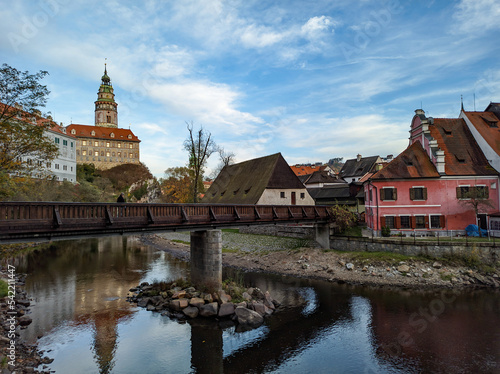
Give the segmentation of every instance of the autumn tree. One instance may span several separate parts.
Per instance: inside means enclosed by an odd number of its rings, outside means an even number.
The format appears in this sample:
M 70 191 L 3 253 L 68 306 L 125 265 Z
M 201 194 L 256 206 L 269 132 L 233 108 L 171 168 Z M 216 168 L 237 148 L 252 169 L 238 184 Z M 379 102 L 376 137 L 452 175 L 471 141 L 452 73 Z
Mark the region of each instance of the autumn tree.
M 160 182 L 162 192 L 162 196 L 161 200 L 166 203 L 184 203 L 191 202 L 192 196 L 192 187 L 193 171 L 186 167 L 173 167 L 165 170 L 165 178 L 161 179 Z
M 337 226 L 339 232 L 344 233 L 348 229 L 353 226 L 354 226 L 357 221 L 357 217 L 355 213 L 351 212 L 347 206 L 343 205 L 333 205 L 330 209 L 330 213 L 331 213 L 334 221 Z
M 0 69 L 0 169 L 9 173 L 17 172 L 26 174 L 35 169 L 41 170 L 58 155 L 58 147 L 46 136 L 45 131 L 52 126 L 52 121 L 41 118 L 41 113 L 38 108 L 45 106 L 49 92 L 46 86 L 38 82 L 48 74 L 45 70 L 32 75 L 27 71 L 22 72 L 4 63 Z
M 201 127 L 195 132 L 193 122 L 186 122 L 189 135 L 184 144 L 184 148 L 189 152 L 189 168 L 193 171 L 192 190 L 193 202 L 198 203 L 198 196 L 199 192 L 202 188 L 203 175 L 207 160 L 213 153 L 217 151 L 217 146 L 211 137 L 211 133 L 206 131 Z

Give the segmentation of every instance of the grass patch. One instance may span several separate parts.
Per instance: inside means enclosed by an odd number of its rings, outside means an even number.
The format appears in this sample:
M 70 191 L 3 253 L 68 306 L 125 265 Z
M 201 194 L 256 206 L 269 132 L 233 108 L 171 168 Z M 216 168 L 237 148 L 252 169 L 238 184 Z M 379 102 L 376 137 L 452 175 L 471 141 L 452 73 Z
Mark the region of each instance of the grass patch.
M 240 250 L 236 248 L 222 248 L 222 253 L 238 253 Z
M 0 298 L 2 298 L 8 295 L 8 283 L 2 280 L 0 280 Z
M 453 277 L 453 275 L 448 273 L 440 272 L 440 278 L 444 281 L 451 281 Z
M 19 256 L 17 255 L 28 253 L 34 251 L 41 251 L 49 248 L 53 245 L 50 243 L 17 243 L 15 244 L 8 244 L 0 245 L 0 258 L 9 258 Z
M 362 227 L 360 226 L 355 226 L 348 228 L 346 231 L 339 235 L 343 236 L 360 237 L 362 237 Z
M 379 251 L 375 252 L 351 252 L 335 250 L 326 250 L 326 252 L 334 252 L 340 255 L 345 256 L 349 258 L 353 261 L 357 261 L 363 263 L 377 263 L 375 262 L 387 263 L 393 265 L 398 264 L 402 261 L 408 261 L 412 260 L 417 261 L 426 261 L 430 259 L 422 256 L 412 256 L 389 252 L 383 252 Z
M 223 232 L 232 233 L 239 233 L 239 229 L 237 228 L 235 229 L 224 229 L 220 230 Z

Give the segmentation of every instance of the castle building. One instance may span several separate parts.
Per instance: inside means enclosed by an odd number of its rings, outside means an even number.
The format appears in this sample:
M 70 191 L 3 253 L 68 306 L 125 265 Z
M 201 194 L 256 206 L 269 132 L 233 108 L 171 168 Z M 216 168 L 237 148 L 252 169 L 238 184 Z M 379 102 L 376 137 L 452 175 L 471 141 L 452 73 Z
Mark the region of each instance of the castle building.
M 101 84 L 99 88 L 97 101 L 95 101 L 95 126 L 89 125 L 72 124 L 66 127 L 67 133 L 76 137 L 76 158 L 77 164 L 90 163 L 94 164 L 96 168 L 102 170 L 111 168 L 115 166 L 127 163 L 140 163 L 140 139 L 129 129 L 118 128 L 118 111 L 113 88 L 105 66 L 104 74 L 101 79 Z

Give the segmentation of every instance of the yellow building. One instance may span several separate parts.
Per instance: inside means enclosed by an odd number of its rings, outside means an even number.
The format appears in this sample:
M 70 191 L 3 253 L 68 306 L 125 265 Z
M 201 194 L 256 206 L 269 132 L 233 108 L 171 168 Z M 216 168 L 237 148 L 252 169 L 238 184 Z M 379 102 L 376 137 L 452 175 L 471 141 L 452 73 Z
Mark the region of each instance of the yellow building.
M 129 129 L 118 128 L 118 115 L 117 108 L 118 104 L 115 102 L 113 88 L 105 66 L 104 74 L 101 79 L 101 84 L 98 93 L 98 98 L 95 104 L 95 125 L 86 125 L 72 124 L 66 127 L 66 132 L 76 137 L 76 160 L 77 164 L 88 163 L 93 163 L 97 169 L 108 169 L 115 166 L 127 163 L 140 163 L 140 139 Z

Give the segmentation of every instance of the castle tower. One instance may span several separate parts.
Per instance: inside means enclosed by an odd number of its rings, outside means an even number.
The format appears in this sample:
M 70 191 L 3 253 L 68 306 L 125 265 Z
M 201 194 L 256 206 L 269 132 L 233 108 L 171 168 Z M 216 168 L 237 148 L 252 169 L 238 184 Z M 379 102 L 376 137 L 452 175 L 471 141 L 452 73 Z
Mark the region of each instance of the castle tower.
M 95 126 L 103 127 L 116 128 L 118 127 L 118 123 L 117 104 L 114 98 L 113 88 L 109 76 L 107 75 L 106 64 L 105 65 L 104 74 L 101 79 L 102 81 L 98 93 L 98 98 L 95 104 Z

